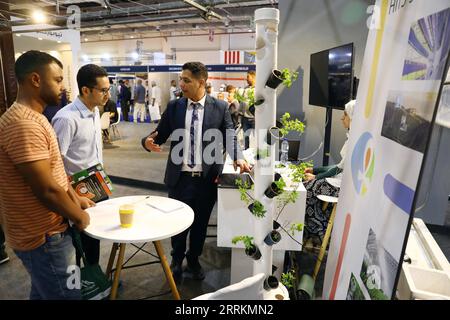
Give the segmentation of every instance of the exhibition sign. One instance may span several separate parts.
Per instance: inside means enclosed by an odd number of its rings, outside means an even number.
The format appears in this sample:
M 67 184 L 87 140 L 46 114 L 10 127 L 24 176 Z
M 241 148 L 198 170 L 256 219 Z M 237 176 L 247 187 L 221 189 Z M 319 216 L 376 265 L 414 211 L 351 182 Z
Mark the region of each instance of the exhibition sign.
M 350 131 L 349 145 L 342 184 L 326 267 L 323 295 L 324 299 L 390 299 L 394 297 L 416 201 L 416 192 L 434 120 L 448 61 L 450 42 L 450 9 L 448 0 L 423 1 L 415 0 L 380 0 L 376 2 L 373 19 L 378 19 L 369 33 L 361 73 L 356 105 Z

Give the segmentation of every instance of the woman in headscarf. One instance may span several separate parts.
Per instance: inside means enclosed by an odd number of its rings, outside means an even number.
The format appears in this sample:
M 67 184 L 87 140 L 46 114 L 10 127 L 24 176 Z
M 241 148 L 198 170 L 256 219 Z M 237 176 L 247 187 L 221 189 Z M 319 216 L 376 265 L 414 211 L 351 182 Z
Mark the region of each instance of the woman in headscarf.
M 307 191 L 305 219 L 304 236 L 304 240 L 312 239 L 314 244 L 318 244 L 322 242 L 332 210 L 330 206 L 324 211 L 322 211 L 322 203 L 317 197 L 317 195 L 324 195 L 338 197 L 339 193 L 339 188 L 327 182 L 326 178 L 332 177 L 341 180 L 344 163 L 346 158 L 348 138 L 349 133 L 347 131 L 347 138 L 340 152 L 342 159 L 337 165 L 305 169 L 306 177 L 304 184 Z M 344 114 L 341 119 L 345 129 L 349 130 L 354 107 L 356 101 L 353 100 L 346 104 Z

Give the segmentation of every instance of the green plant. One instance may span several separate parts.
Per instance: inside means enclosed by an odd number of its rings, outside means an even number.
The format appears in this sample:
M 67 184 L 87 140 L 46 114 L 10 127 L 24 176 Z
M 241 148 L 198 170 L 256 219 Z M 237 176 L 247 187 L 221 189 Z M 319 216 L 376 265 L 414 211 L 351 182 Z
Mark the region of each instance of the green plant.
M 253 188 L 253 184 L 250 188 L 250 186 L 248 182 L 243 182 L 242 179 L 235 179 L 235 185 L 239 187 L 238 188 L 240 195 L 240 199 L 246 203 L 248 206 L 250 203 L 251 209 L 249 206 L 249 208 L 253 215 L 257 217 L 264 217 L 266 212 L 266 211 L 262 203 L 257 200 L 256 200 L 251 196 L 248 194 L 247 190 L 252 190 Z
M 303 226 L 305 226 L 301 223 L 292 223 L 290 227 L 290 231 L 293 237 L 295 234 L 295 232 L 299 232 L 303 230 Z
M 254 238 L 249 236 L 236 236 L 232 238 L 232 243 L 235 244 L 236 244 L 241 241 L 243 242 L 246 249 L 249 249 L 254 246 L 252 241 L 253 241 Z
M 254 88 L 250 88 L 241 93 L 239 90 L 236 90 L 235 95 L 236 100 L 238 100 L 238 102 L 242 103 L 242 102 L 247 104 L 247 106 L 250 106 L 255 104 L 255 101 Z
M 284 136 L 286 136 L 289 132 L 290 131 L 295 131 L 303 134 L 305 126 L 304 125 L 301 121 L 297 119 L 293 120 L 290 119 L 291 117 L 289 113 L 285 113 L 281 118 L 281 122 L 283 126 L 284 127 L 280 128 L 280 133 Z
M 275 181 L 274 182 L 274 183 L 278 189 L 283 191 L 286 186 L 286 185 L 285 181 L 281 178 L 279 180 Z
M 281 283 L 287 288 L 293 288 L 295 279 L 296 279 L 294 273 L 296 272 L 293 270 L 291 270 L 287 273 L 282 273 L 281 278 Z
M 265 208 L 262 203 L 257 200 L 255 200 L 253 204 L 253 206 L 251 210 L 252 214 L 260 218 L 264 217 L 266 212 Z
M 291 175 L 292 179 L 292 181 L 297 183 L 301 183 L 305 176 L 305 171 L 307 168 L 311 168 L 313 166 L 313 162 L 311 161 L 307 162 L 303 162 L 298 164 L 289 164 L 289 169 L 293 170 L 292 171 Z
M 236 179 L 235 181 L 235 185 L 239 187 L 238 188 L 240 195 L 240 199 L 246 203 L 247 205 L 250 204 L 251 200 L 255 200 L 247 193 L 247 190 L 252 190 L 253 188 L 253 184 L 251 187 L 250 185 L 247 181 L 243 182 L 242 179 Z
M 283 84 L 288 88 L 291 87 L 292 83 L 297 80 L 298 76 L 298 72 L 291 71 L 287 68 L 285 68 L 281 70 L 281 76 L 283 80 Z
M 280 163 L 276 165 L 275 164 L 275 168 L 285 168 L 285 165 Z

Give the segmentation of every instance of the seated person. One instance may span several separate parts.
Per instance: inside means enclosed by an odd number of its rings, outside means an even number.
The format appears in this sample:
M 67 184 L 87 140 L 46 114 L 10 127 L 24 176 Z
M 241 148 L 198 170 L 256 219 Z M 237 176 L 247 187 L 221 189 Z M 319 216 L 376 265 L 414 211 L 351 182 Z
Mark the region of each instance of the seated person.
M 117 112 L 117 108 L 116 103 L 112 100 L 110 99 L 109 98 L 104 107 L 104 112 L 109 112 L 110 114 L 110 123 L 114 123 L 117 122 L 119 116 Z
M 305 170 L 306 176 L 304 183 L 307 192 L 305 218 L 304 237 L 304 241 L 311 238 L 314 244 L 319 244 L 322 242 L 332 210 L 331 206 L 327 207 L 325 212 L 322 211 L 322 203 L 317 197 L 317 195 L 324 195 L 338 197 L 340 189 L 326 182 L 326 178 L 331 177 L 341 179 L 346 155 L 348 139 L 348 132 L 347 139 L 340 152 L 342 159 L 337 165 L 313 168 L 308 168 Z M 341 119 L 344 127 L 349 130 L 355 102 L 355 99 L 346 104 L 344 114 Z

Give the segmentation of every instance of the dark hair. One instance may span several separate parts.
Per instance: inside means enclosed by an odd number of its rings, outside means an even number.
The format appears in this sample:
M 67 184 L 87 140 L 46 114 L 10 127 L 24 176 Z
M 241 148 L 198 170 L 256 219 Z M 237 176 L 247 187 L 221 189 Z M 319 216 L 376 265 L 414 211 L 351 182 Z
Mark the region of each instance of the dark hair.
M 82 95 L 82 87 L 94 88 L 97 83 L 97 78 L 102 77 L 108 77 L 108 74 L 104 68 L 96 65 L 94 64 L 87 64 L 80 68 L 77 74 L 77 79 L 78 87 L 80 95 Z
M 226 92 L 228 92 L 228 93 L 236 89 L 236 87 L 232 85 L 227 85 L 226 88 Z
M 249 75 L 256 76 L 256 71 L 252 70 L 250 70 L 246 73 Z
M 182 66 L 182 70 L 190 70 L 195 79 L 203 79 L 206 81 L 208 78 L 208 72 L 206 67 L 203 63 L 199 62 L 187 62 Z
M 16 77 L 19 83 L 23 83 L 27 75 L 33 72 L 41 72 L 44 66 L 54 63 L 58 64 L 62 69 L 63 67 L 62 63 L 59 60 L 52 56 L 44 52 L 39 51 L 35 50 L 30 50 L 21 55 L 17 60 L 15 64 L 15 71 Z

